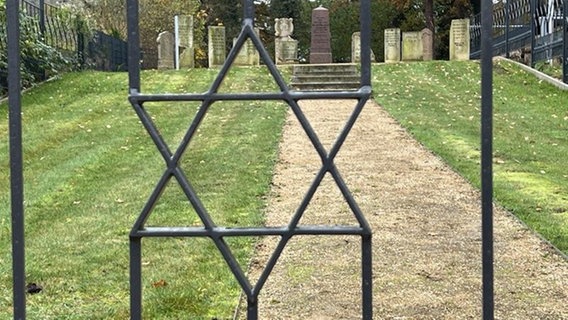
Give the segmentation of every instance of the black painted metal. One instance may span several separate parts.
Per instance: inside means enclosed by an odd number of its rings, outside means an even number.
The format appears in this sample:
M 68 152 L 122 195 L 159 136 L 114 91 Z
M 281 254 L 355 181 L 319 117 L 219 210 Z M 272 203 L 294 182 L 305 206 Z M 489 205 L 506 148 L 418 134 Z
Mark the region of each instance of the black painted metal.
M 151 138 L 165 161 L 166 167 L 163 174 L 135 223 L 130 234 L 131 319 L 141 319 L 142 312 L 141 263 L 142 237 L 207 237 L 213 240 L 247 297 L 247 319 L 258 319 L 258 295 L 288 242 L 294 235 L 361 235 L 362 275 L 362 319 L 372 319 L 372 252 L 371 229 L 351 194 L 334 163 L 334 159 L 371 94 L 370 35 L 370 0 L 362 1 L 360 7 L 362 60 L 361 65 L 361 87 L 356 91 L 310 92 L 290 90 L 254 30 L 254 4 L 252 0 L 244 0 L 244 12 L 241 32 L 209 90 L 200 94 L 143 94 L 140 89 L 140 68 L 138 63 L 140 55 L 138 32 L 138 0 L 128 0 L 129 70 L 129 100 Z M 212 103 L 222 100 L 281 100 L 288 104 L 322 160 L 322 165 L 300 205 L 288 225 L 279 227 L 231 228 L 216 225 L 197 195 L 178 162 L 185 151 Z M 279 88 L 280 92 L 262 93 L 218 93 L 218 88 L 225 77 L 240 48 L 250 38 Z M 299 222 L 322 180 L 327 173 L 331 175 L 358 222 L 360 226 L 330 226 L 326 225 L 298 226 Z M 301 99 L 351 99 L 357 99 L 357 104 L 339 136 L 329 151 L 326 151 L 298 103 Z M 144 108 L 144 103 L 149 101 L 201 101 L 201 106 L 177 149 L 171 150 L 162 137 Z M 171 179 L 175 179 L 194 208 L 204 227 L 156 227 L 146 226 L 146 222 L 166 185 Z M 280 235 L 280 240 L 256 284 L 250 283 L 225 241 L 225 237 L 238 236 L 259 236 L 262 235 Z
M 510 0 L 505 0 L 505 29 L 506 27 L 505 32 L 506 54 L 506 58 L 510 57 L 509 35 L 510 29 L 510 15 L 511 17 L 510 6 L 511 8 Z
M 494 320 L 494 295 L 493 288 L 494 284 L 493 265 L 493 183 L 492 160 L 492 112 L 493 104 L 492 89 L 493 39 L 492 34 L 493 26 L 492 1 L 482 1 L 482 14 L 481 73 L 481 182 L 482 222 L 482 248 L 483 320 Z
M 563 60 L 562 58 L 563 64 L 563 82 L 568 84 L 568 0 L 563 0 L 563 56 L 562 54 Z
M 530 0 L 530 14 L 531 20 L 530 18 L 531 24 L 531 52 L 530 67 L 534 67 L 534 66 L 536 62 L 535 58 L 536 38 L 536 21 L 537 17 L 536 13 L 537 3 L 538 0 Z
M 12 261 L 13 289 L 13 319 L 25 319 L 26 315 L 25 276 L 25 260 L 24 205 L 23 167 L 21 101 L 20 49 L 19 40 L 20 35 L 19 24 L 19 5 L 18 0 L 6 0 L 7 25 L 8 87 L 9 121 L 10 159 L 11 203 Z

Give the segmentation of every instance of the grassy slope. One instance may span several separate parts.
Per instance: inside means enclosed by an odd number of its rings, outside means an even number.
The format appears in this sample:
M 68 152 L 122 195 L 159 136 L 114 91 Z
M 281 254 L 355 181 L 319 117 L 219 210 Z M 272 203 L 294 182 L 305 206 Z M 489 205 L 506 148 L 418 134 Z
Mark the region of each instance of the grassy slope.
M 44 285 L 43 293 L 28 298 L 28 316 L 35 319 L 126 319 L 128 315 L 128 234 L 133 223 L 164 170 L 164 163 L 127 100 L 127 76 L 123 73 L 85 72 L 65 75 L 62 79 L 44 84 L 23 96 L 27 273 L 28 281 Z M 182 167 L 218 225 L 258 225 L 262 223 L 264 196 L 268 190 L 286 108 L 278 102 L 220 102 L 213 105 L 182 160 Z M 229 318 L 241 290 L 211 242 L 205 239 L 145 239 L 143 250 L 144 317 L 150 319 L 173 319 L 205 317 Z M 11 284 L 8 153 L 0 154 L 0 201 L 2 210 L 0 227 L 0 319 L 10 318 Z M 186 72 L 143 72 L 142 88 L 144 92 L 204 92 L 211 82 L 217 71 L 203 69 Z M 174 150 L 199 106 L 195 103 L 154 103 L 145 106 Z M 176 183 L 170 183 L 149 220 L 150 225 L 199 225 L 199 220 Z M 230 74 L 232 81 L 221 89 L 226 91 L 266 90 L 269 77 L 244 67 Z M 252 249 L 252 239 L 228 239 L 229 243 L 245 268 Z M 7 151 L 7 121 L 0 124 L 1 147 Z M 0 108 L 5 119 L 7 114 L 4 103 Z
M 566 163 L 568 151 L 568 113 L 566 109 L 568 94 L 534 77 L 507 62 L 498 62 L 494 69 L 494 187 L 496 200 L 510 210 L 563 251 L 568 253 L 568 174 Z M 480 138 L 479 134 L 480 120 L 480 86 L 479 66 L 477 62 L 440 62 L 426 63 L 406 63 L 375 66 L 373 75 L 375 98 L 381 104 L 424 145 L 442 157 L 454 168 L 478 187 L 480 183 L 479 162 Z

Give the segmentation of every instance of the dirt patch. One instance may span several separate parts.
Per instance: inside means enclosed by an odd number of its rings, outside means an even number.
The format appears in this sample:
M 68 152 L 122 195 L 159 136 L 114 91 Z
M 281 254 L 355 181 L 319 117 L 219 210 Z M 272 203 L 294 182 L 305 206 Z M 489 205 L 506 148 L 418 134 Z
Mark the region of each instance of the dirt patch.
M 481 319 L 481 244 L 480 195 L 460 176 L 447 167 L 441 160 L 420 145 L 381 108 L 373 102 L 368 102 L 335 161 L 340 172 L 373 229 L 374 319 Z M 259 319 L 361 319 L 360 238 L 352 236 L 296 236 L 288 244 L 259 296 Z M 497 319 L 568 319 L 568 262 L 501 208 L 495 208 L 495 313 Z M 321 161 L 293 114 L 289 113 L 285 128 L 267 213 L 267 225 L 287 225 L 321 166 Z M 331 177 L 325 177 L 299 224 L 357 224 L 352 214 Z M 355 105 L 355 101 L 305 101 L 301 106 L 324 144 L 328 146 L 334 141 Z M 250 270 L 250 279 L 257 279 L 278 239 L 267 237 L 260 242 Z M 246 312 L 240 312 L 239 318 L 246 319 Z

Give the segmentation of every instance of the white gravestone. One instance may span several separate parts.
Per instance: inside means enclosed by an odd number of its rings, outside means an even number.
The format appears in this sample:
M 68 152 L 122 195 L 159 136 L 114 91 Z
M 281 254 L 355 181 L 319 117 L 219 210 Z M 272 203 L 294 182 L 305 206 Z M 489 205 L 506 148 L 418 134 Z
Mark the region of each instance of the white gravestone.
M 386 63 L 400 62 L 401 57 L 401 52 L 400 54 L 401 46 L 401 40 L 400 38 L 401 32 L 399 28 L 388 28 L 390 29 L 385 29 L 384 34 L 384 59 Z
M 449 45 L 450 49 L 450 60 L 469 60 L 470 50 L 470 40 L 469 23 L 469 19 L 456 19 L 452 20 L 450 30 L 450 41 Z
M 168 31 L 164 31 L 159 34 L 157 39 L 158 47 L 158 69 L 174 69 L 174 52 L 175 42 L 174 35 Z
M 422 39 L 421 32 L 403 32 L 402 41 L 402 61 L 423 61 L 423 52 Z
M 293 20 L 292 18 L 275 18 L 275 60 L 277 64 L 284 64 L 293 63 L 297 62 L 297 55 L 298 41 L 291 38 L 294 29 Z
M 351 62 L 357 63 L 361 61 L 361 37 L 360 32 L 355 32 L 352 34 L 351 53 Z M 373 51 L 371 49 L 371 62 L 375 62 L 376 58 Z
M 208 57 L 209 67 L 221 66 L 224 62 L 226 58 L 225 31 L 225 26 L 210 26 L 208 29 Z
M 235 65 L 254 66 L 258 66 L 260 63 L 260 56 L 259 52 L 254 45 L 251 39 L 247 39 L 243 45 L 240 49 L 233 63 Z M 255 33 L 258 37 L 259 32 L 259 28 L 255 28 Z M 238 38 L 233 38 L 233 46 L 234 46 Z

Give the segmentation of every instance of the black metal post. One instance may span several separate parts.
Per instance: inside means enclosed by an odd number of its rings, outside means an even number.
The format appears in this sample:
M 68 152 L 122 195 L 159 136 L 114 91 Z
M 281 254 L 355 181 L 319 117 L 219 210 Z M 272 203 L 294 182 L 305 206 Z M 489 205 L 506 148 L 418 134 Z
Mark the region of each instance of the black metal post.
M 482 19 L 481 52 L 481 194 L 482 216 L 482 271 L 483 275 L 482 279 L 483 289 L 483 320 L 494 320 L 494 294 L 493 287 L 494 283 L 493 264 L 493 184 L 492 161 L 492 67 L 493 40 L 492 33 L 493 16 L 492 15 L 492 1 L 482 1 L 482 10 L 481 15 Z
M 141 58 L 140 49 L 139 26 L 139 4 L 138 0 L 127 0 L 127 10 L 128 54 L 129 85 L 129 93 L 140 93 L 140 56 Z
M 561 1 L 563 5 L 562 12 L 562 28 L 564 31 L 562 35 L 562 44 L 563 48 L 562 53 L 562 80 L 564 83 L 568 83 L 568 26 L 568 0 Z
M 370 46 L 371 42 L 371 19 L 370 14 L 365 13 L 371 12 L 371 8 L 370 1 L 360 1 L 360 15 L 361 19 L 360 24 L 361 35 L 360 39 L 361 43 L 361 86 L 371 86 L 371 50 Z
M 530 68 L 534 67 L 535 63 L 535 59 L 536 35 L 536 12 L 537 0 L 530 0 L 530 15 L 531 21 L 530 25 L 531 29 L 531 51 Z
M 362 248 L 362 315 L 363 315 L 362 319 L 367 320 L 372 320 L 373 316 L 372 295 L 372 239 L 371 234 L 362 236 L 361 250 Z
M 23 174 L 21 99 L 20 49 L 19 40 L 20 36 L 19 23 L 19 11 L 18 0 L 7 0 L 6 4 L 7 20 L 7 34 L 8 82 L 9 126 L 10 156 L 11 205 L 12 259 L 13 289 L 13 319 L 22 320 L 26 318 L 25 273 L 25 236 Z
M 142 320 L 142 282 L 141 278 L 142 274 L 141 269 L 141 260 L 142 256 L 141 251 L 141 237 L 132 237 L 131 235 L 130 240 L 130 320 Z
M 253 300 L 250 298 L 247 299 L 247 320 L 257 320 L 258 318 L 258 301 L 256 297 Z
M 255 9 L 253 1 L 249 0 L 243 0 L 243 24 L 247 24 L 245 23 L 251 22 L 251 25 L 254 25 L 254 21 Z
M 506 57 L 507 58 L 511 57 L 510 56 L 509 36 L 510 26 L 510 1 L 513 1 L 511 0 L 504 0 L 505 2 L 505 22 L 506 26 L 505 33 Z
M 45 0 L 39 0 L 39 27 L 41 36 L 45 39 L 45 29 L 46 31 L 45 24 Z

